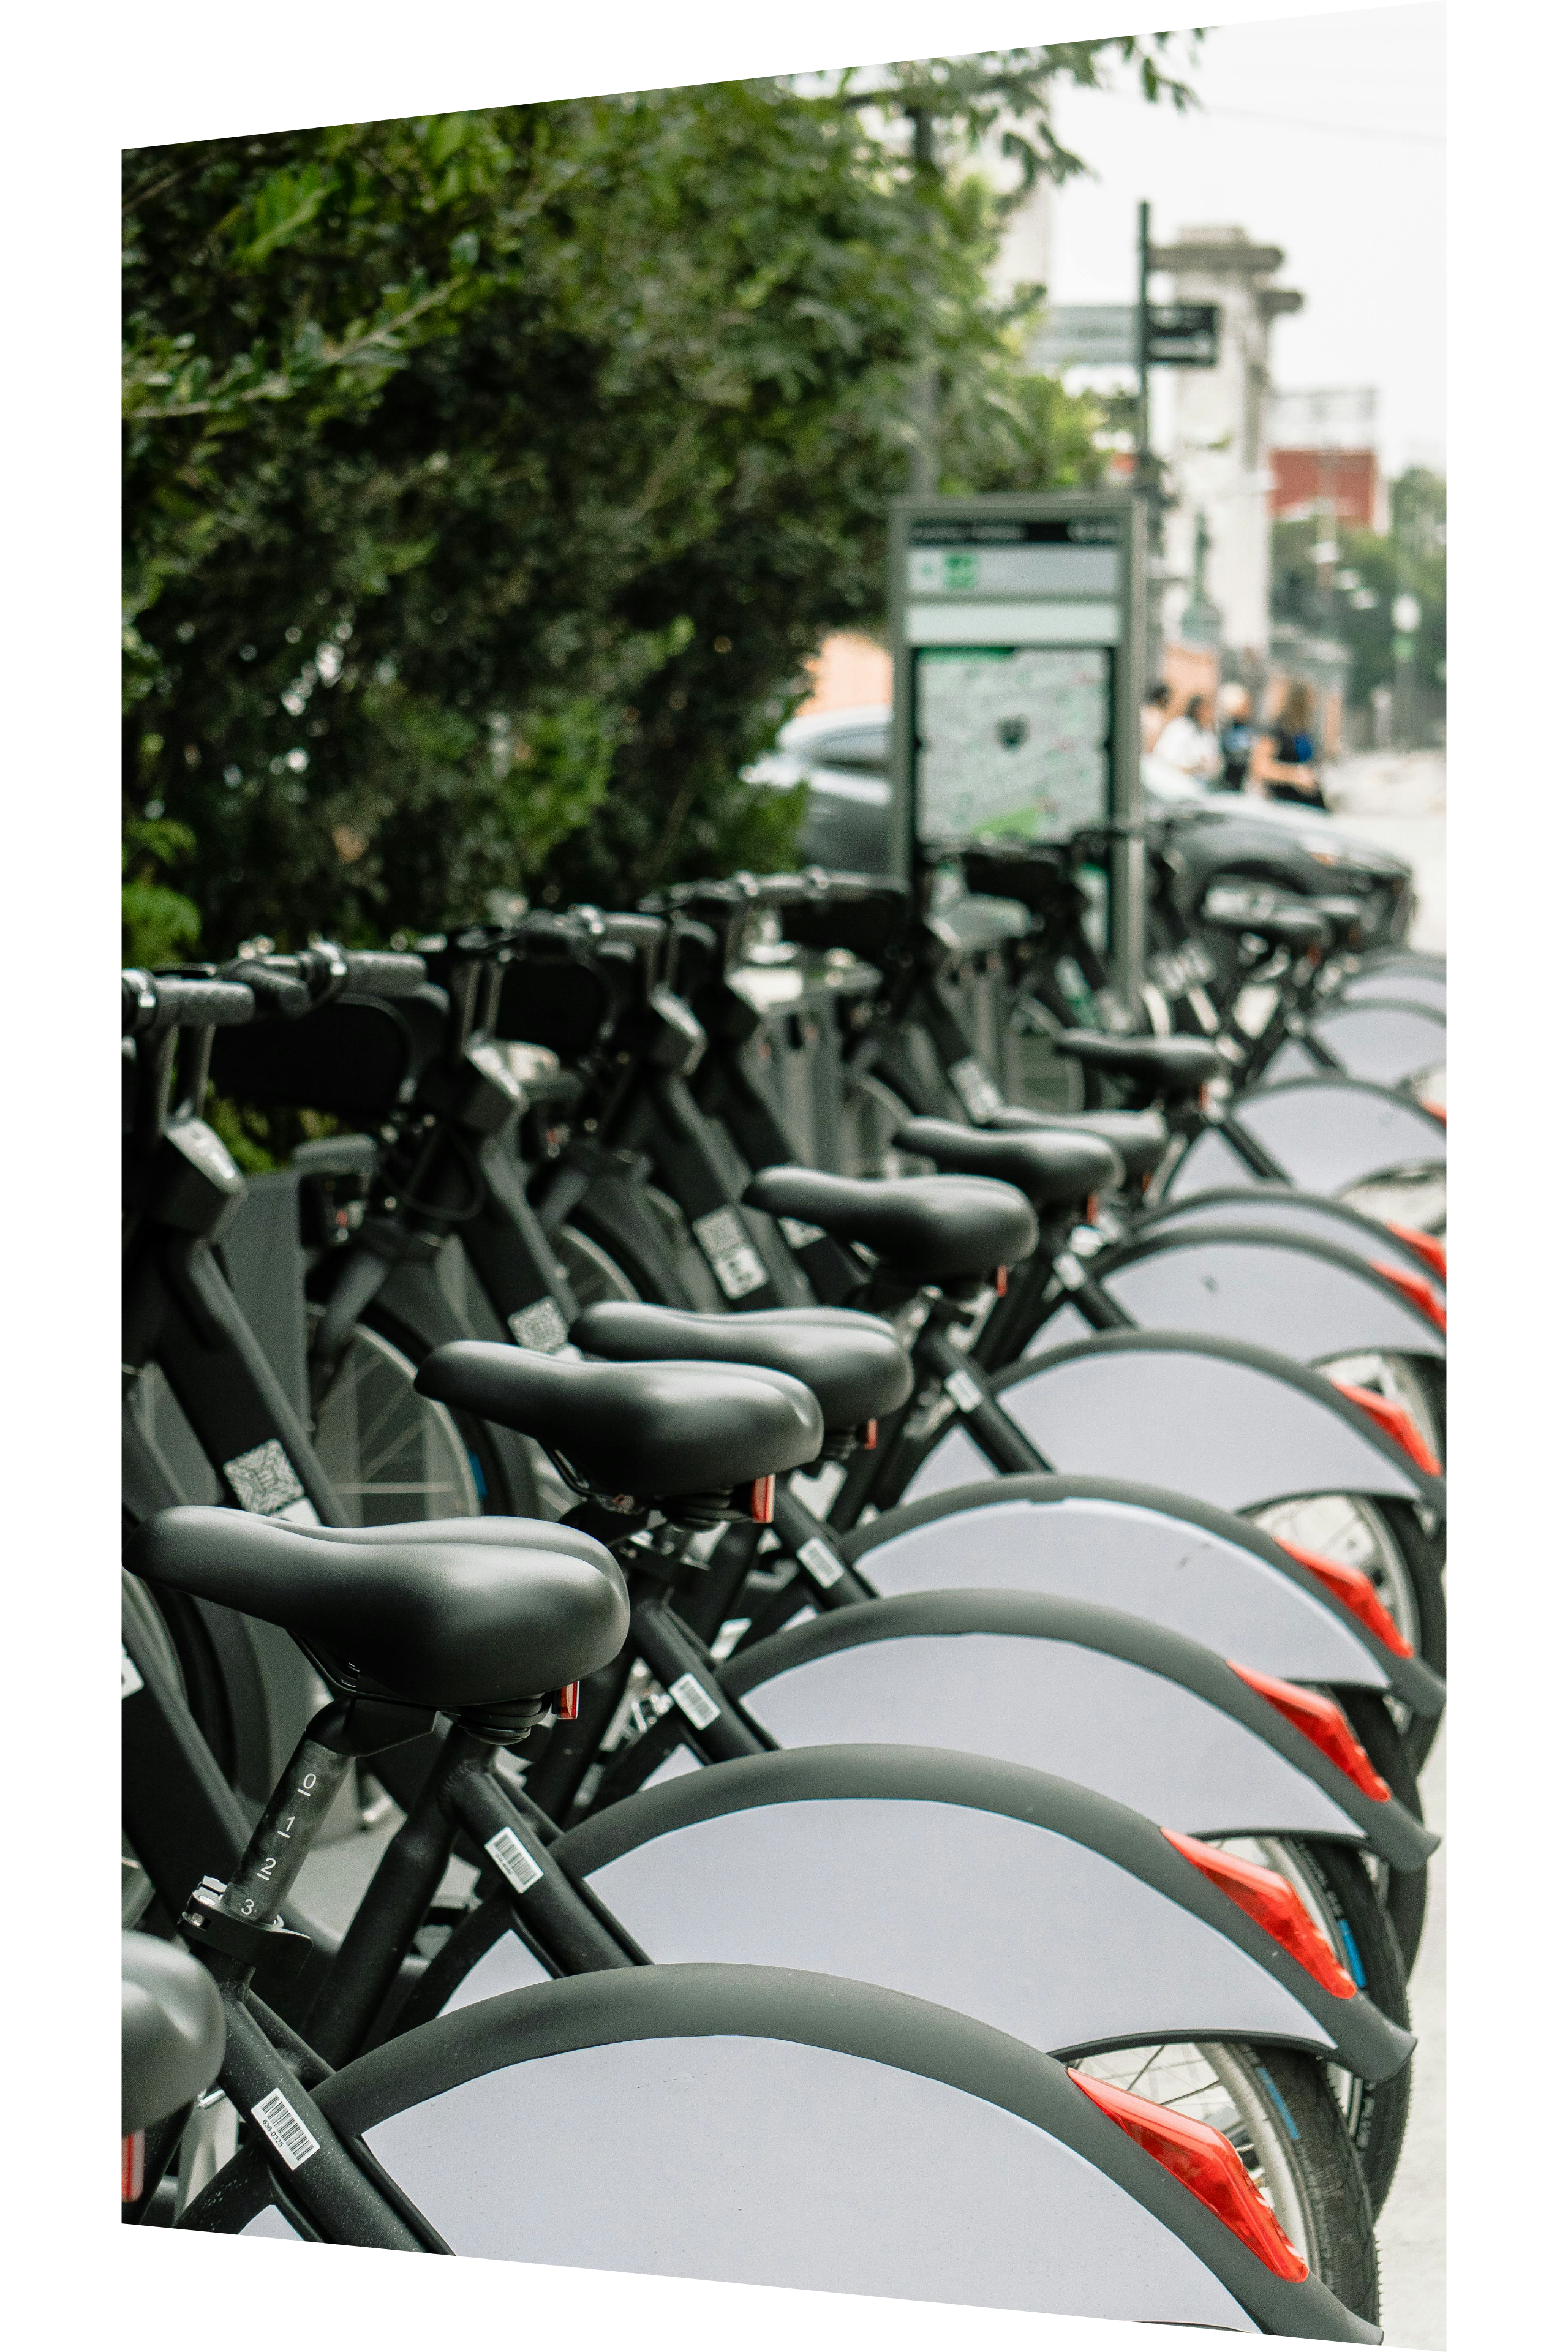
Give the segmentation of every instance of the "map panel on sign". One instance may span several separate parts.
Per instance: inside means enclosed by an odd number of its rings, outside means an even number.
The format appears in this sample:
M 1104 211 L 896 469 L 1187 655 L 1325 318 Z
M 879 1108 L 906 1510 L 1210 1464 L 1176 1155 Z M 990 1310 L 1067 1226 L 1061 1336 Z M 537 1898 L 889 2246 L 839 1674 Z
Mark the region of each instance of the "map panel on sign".
M 1110 661 L 1100 647 L 964 648 L 922 648 L 916 659 L 919 832 L 925 840 L 973 839 L 983 834 L 1032 840 L 1061 840 L 1083 826 L 1103 822 L 1107 812 Z

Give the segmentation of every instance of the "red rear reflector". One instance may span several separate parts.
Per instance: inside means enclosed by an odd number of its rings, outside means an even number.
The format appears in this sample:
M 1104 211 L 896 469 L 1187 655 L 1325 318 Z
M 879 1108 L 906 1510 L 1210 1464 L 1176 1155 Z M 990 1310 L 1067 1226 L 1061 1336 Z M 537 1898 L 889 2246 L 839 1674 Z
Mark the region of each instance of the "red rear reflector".
M 999 1297 L 1005 1297 L 1007 1289 L 1008 1268 L 1005 1265 L 1000 1265 L 995 1269 L 994 1281 L 995 1295 Z
M 1253 2182 L 1234 2146 L 1215 2127 L 1068 2068 L 1069 2079 L 1115 2123 L 1200 2200 L 1274 2273 L 1293 2283 L 1308 2277 L 1308 2266 Z
M 775 1481 L 773 1474 L 752 1482 L 751 1497 L 751 1517 L 752 1521 L 759 1524 L 771 1524 L 773 1518 Z
M 1379 1598 L 1374 1586 L 1364 1571 L 1287 1543 L 1279 1546 L 1315 1577 L 1344 1607 L 1396 1655 L 1407 1657 L 1413 1654 L 1413 1647 L 1402 1633 Z
M 1324 1989 L 1337 1997 L 1351 1998 L 1356 1990 L 1354 1980 L 1342 1965 L 1289 1882 L 1274 1871 L 1218 1850 L 1196 1839 L 1164 1827 L 1161 1833 L 1190 1862 L 1295 1958 Z
M 1312 1744 L 1365 1795 L 1377 1801 L 1388 1801 L 1392 1792 L 1355 1736 L 1342 1711 L 1332 1700 L 1301 1686 L 1247 1669 L 1233 1659 L 1226 1660 L 1233 1672 L 1287 1718 Z
M 1385 1221 L 1388 1230 L 1408 1247 L 1416 1253 L 1433 1270 L 1440 1281 L 1447 1283 L 1447 1261 L 1446 1247 L 1429 1234 L 1391 1221 Z
M 879 1426 L 877 1419 L 873 1418 L 867 1423 L 864 1433 L 863 1443 L 866 1450 L 876 1450 L 878 1446 L 878 1435 Z
M 1421 1108 L 1439 1121 L 1446 1129 L 1447 1118 L 1446 1106 L 1427 1098 L 1419 1098 Z
M 1441 1476 L 1442 1465 L 1432 1455 L 1411 1416 L 1403 1407 L 1377 1392 L 1352 1383 L 1336 1381 L 1335 1385 L 1344 1396 L 1359 1407 L 1427 1474 Z
M 144 2163 L 144 2133 L 139 2130 L 122 2137 L 122 2165 L 121 2204 L 134 2203 L 142 2195 Z
M 560 1720 L 576 1720 L 580 1712 L 580 1683 L 575 1681 L 558 1691 L 555 1711 Z
M 1372 1269 L 1397 1287 L 1405 1297 L 1443 1332 L 1447 1329 L 1446 1309 L 1426 1280 L 1421 1276 L 1382 1261 L 1371 1261 Z
M 1084 1211 L 1084 1222 L 1091 1226 L 1096 1223 L 1099 1213 L 1100 1204 L 1098 1192 L 1091 1192 L 1087 1199 Z

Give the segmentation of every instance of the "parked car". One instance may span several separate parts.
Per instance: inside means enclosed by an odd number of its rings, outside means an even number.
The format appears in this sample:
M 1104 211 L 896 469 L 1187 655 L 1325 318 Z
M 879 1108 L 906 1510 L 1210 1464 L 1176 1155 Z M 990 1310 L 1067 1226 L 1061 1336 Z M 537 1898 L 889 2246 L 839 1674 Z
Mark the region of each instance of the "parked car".
M 1415 907 L 1411 868 L 1393 854 L 1352 835 L 1316 810 L 1211 790 L 1150 754 L 1142 769 L 1148 820 L 1179 859 L 1183 903 L 1194 912 L 1214 894 L 1216 906 L 1234 906 L 1272 892 L 1305 897 L 1354 895 L 1364 902 L 1367 944 L 1398 941 L 1407 934 Z M 889 707 L 875 704 L 800 716 L 784 726 L 773 751 L 745 772 L 746 782 L 783 790 L 806 782 L 811 794 L 798 845 L 801 862 L 872 874 L 889 871 Z

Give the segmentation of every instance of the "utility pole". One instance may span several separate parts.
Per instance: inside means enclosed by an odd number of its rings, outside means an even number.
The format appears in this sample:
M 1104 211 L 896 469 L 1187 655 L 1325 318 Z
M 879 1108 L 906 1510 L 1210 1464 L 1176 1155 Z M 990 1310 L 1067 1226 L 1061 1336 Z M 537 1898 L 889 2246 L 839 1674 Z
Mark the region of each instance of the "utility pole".
M 1144 678 L 1152 683 L 1159 673 L 1163 652 L 1162 606 L 1159 588 L 1163 574 L 1163 508 L 1157 468 L 1151 446 L 1149 280 L 1151 272 L 1151 205 L 1143 200 L 1137 208 L 1137 299 L 1134 314 L 1134 357 L 1137 373 L 1135 488 L 1145 508 L 1145 544 L 1149 572 L 1145 598 Z

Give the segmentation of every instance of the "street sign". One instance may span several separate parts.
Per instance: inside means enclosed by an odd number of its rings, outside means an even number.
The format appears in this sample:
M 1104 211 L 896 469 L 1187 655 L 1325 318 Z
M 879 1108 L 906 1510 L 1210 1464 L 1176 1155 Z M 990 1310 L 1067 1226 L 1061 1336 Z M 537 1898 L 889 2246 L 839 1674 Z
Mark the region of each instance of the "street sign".
M 1160 304 L 1148 307 L 1145 354 L 1147 364 L 1210 367 L 1217 365 L 1220 331 L 1220 305 L 1201 303 Z
M 898 499 L 891 503 L 889 616 L 894 656 L 894 840 L 911 878 L 983 840 L 1059 843 L 1088 828 L 1110 832 L 1110 948 L 1118 985 L 1131 1003 L 1142 975 L 1142 882 L 1139 712 L 1143 680 L 1144 503 L 1135 493 L 1121 491 Z
M 1045 371 L 1081 365 L 1135 365 L 1137 359 L 1137 305 L 1092 305 L 1055 307 L 1047 311 L 1042 330 L 1029 349 L 1030 364 Z M 1147 364 L 1214 367 L 1217 362 L 1220 330 L 1220 308 L 1217 304 L 1188 303 L 1148 306 Z
M 1031 365 L 1050 372 L 1074 365 L 1132 365 L 1136 359 L 1136 317 L 1135 305 L 1056 306 L 1047 310 L 1041 331 L 1029 350 Z

